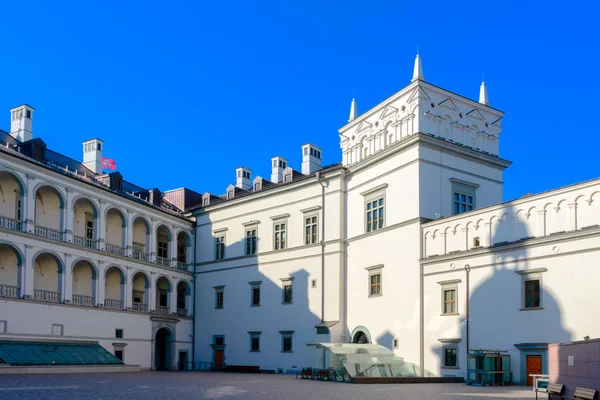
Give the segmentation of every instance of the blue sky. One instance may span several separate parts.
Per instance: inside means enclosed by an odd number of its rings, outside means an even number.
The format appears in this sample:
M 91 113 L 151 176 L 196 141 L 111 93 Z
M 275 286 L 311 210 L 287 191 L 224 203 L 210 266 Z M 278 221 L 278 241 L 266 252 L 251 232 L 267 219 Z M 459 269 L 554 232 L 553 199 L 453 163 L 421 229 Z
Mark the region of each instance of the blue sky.
M 302 143 L 311 142 L 323 147 L 325 164 L 341 161 L 337 129 L 347 121 L 353 90 L 361 113 L 410 83 L 417 44 L 420 50 L 427 81 L 476 100 L 483 72 L 492 105 L 506 112 L 501 139 L 501 156 L 515 162 L 504 174 L 506 200 L 600 176 L 599 158 L 600 130 L 598 126 L 600 35 L 597 29 L 599 13 L 597 2 L 456 2 L 344 1 L 271 2 L 196 1 L 4 2 L 0 6 L 2 48 L 0 104 L 0 129 L 10 130 L 9 108 L 26 102 L 36 108 L 33 132 L 51 148 L 81 160 L 82 141 L 98 136 L 105 141 L 104 156 L 114 159 L 126 179 L 145 187 L 166 190 L 183 186 L 202 192 L 223 193 L 228 184 L 235 182 L 235 168 L 243 164 L 253 170 L 253 175 L 270 176 L 270 158 L 281 154 L 300 170 Z

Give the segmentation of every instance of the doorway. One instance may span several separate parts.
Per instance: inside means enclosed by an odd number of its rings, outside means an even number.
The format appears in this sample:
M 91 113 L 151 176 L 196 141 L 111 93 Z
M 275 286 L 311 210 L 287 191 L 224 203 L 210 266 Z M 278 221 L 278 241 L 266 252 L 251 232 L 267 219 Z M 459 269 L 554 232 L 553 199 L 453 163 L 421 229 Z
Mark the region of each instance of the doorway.
M 188 352 L 186 351 L 180 351 L 179 354 L 179 370 L 185 370 L 189 369 L 187 367 L 188 360 L 187 359 Z
M 155 339 L 155 370 L 171 370 L 171 355 L 172 335 L 170 331 L 166 328 L 162 328 L 157 331 Z
M 527 386 L 533 386 L 533 378 L 530 376 L 533 374 L 542 374 L 542 355 L 527 355 L 526 362 Z

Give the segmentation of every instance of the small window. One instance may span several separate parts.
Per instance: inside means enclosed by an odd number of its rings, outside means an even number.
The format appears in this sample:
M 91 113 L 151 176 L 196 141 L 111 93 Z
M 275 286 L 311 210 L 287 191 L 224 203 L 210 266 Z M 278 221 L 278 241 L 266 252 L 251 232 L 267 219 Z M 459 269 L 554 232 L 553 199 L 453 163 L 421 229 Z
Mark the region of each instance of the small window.
M 292 281 L 285 281 L 283 285 L 283 304 L 291 304 L 293 299 Z
M 216 302 L 215 307 L 217 309 L 222 309 L 224 306 L 224 287 L 220 286 L 222 287 L 215 287 L 215 293 L 216 299 L 215 297 Z
M 399 347 L 399 339 L 395 338 L 394 340 L 393 338 L 393 347 L 394 349 L 398 349 Z
M 164 258 L 168 258 L 168 243 L 163 241 L 158 241 L 158 257 Z
M 234 198 L 234 190 L 232 189 L 233 190 L 228 190 L 227 193 L 227 199 L 231 199 Z
M 246 246 L 246 255 L 252 255 L 257 253 L 257 228 L 246 229 L 245 248 Z
M 286 248 L 287 241 L 286 234 L 286 221 L 279 221 L 274 224 L 274 249 L 277 250 Z
M 317 286 L 317 281 L 316 279 L 312 279 L 311 283 L 311 287 L 314 288 L 318 287 Z
M 97 149 L 98 151 L 102 151 L 102 144 L 100 143 L 97 144 Z
M 372 296 L 376 296 L 381 295 L 381 272 L 376 272 L 378 273 L 374 273 L 370 274 L 369 278 L 370 282 L 370 288 L 369 295 Z
M 385 212 L 384 197 L 381 197 L 368 201 L 366 205 L 366 232 L 370 232 L 375 231 L 381 229 L 385 226 Z
M 305 244 L 313 244 L 317 243 L 318 237 L 317 232 L 318 234 L 318 218 L 315 214 L 314 216 L 304 216 L 305 222 Z
M 252 307 L 256 307 L 260 306 L 261 296 L 261 288 L 260 283 L 252 283 L 251 286 L 251 305 Z
M 31 111 L 32 110 L 26 110 L 26 117 L 29 119 L 31 119 L 32 116 Z
M 282 333 L 282 352 L 293 352 L 293 333 Z
M 253 352 L 259 352 L 260 350 L 260 334 L 258 333 L 252 333 L 250 337 L 250 351 Z
M 446 367 L 457 367 L 458 365 L 457 354 L 457 348 L 455 347 L 447 347 L 443 349 L 443 366 Z
M 124 351 L 122 350 L 115 350 L 115 357 L 121 361 L 123 361 L 123 356 Z
M 528 309 L 529 308 L 537 308 L 541 307 L 540 284 L 540 279 L 533 279 L 524 281 L 525 301 L 524 308 Z
M 255 184 L 254 182 L 254 191 L 260 191 L 261 189 L 261 184 L 260 182 L 256 182 Z
M 214 336 L 213 339 L 214 343 L 212 344 L 219 346 L 224 346 L 225 344 L 224 340 L 224 336 Z
M 292 180 L 292 174 L 290 173 L 291 174 L 286 174 L 284 177 L 284 182 L 291 182 Z
M 20 193 L 16 193 L 15 208 L 15 218 L 17 221 L 21 221 L 22 213 L 22 207 Z
M 479 185 L 452 178 L 451 180 L 452 192 L 452 211 L 453 215 L 464 213 L 474 210 L 476 206 L 476 190 Z
M 94 223 L 93 219 L 87 219 L 86 222 L 86 238 L 92 240 L 94 239 Z
M 480 238 L 478 237 L 474 237 L 473 240 L 473 248 L 477 248 L 480 247 Z
M 115 337 L 118 338 L 123 338 L 123 329 L 116 329 L 115 332 Z
M 225 236 L 217 236 L 215 239 L 215 245 L 216 247 L 215 252 L 215 256 L 216 260 L 223 260 L 225 257 Z
M 210 201 L 209 197 L 207 197 L 202 200 L 202 205 L 204 206 L 208 206 L 210 202 Z
M 444 305 L 443 314 L 456 314 L 457 312 L 456 292 L 456 288 L 451 288 L 453 289 L 447 289 L 443 290 L 444 301 Z

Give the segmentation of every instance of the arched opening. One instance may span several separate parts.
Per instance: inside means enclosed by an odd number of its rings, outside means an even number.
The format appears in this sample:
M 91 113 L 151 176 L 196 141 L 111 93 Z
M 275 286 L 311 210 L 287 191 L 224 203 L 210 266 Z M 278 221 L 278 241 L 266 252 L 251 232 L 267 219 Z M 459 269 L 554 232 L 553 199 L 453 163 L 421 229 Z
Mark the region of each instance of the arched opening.
M 156 263 L 166 266 L 171 266 L 170 258 L 171 257 L 170 252 L 171 234 L 169 230 L 166 226 L 162 225 L 158 227 L 156 234 L 156 241 L 157 245 L 156 252 Z
M 124 308 L 125 282 L 126 284 L 125 277 L 121 269 L 115 266 L 107 268 L 105 275 L 105 294 L 104 307 L 114 309 L 121 310 Z
M 369 343 L 369 341 L 367 335 L 362 331 L 358 331 L 354 334 L 353 339 L 353 343 L 361 344 L 365 344 Z
M 150 286 L 148 278 L 145 274 L 141 272 L 137 272 L 133 277 L 132 282 L 132 310 L 140 312 L 147 312 L 148 310 L 147 303 L 148 305 L 148 290 Z
M 124 249 L 126 245 L 125 241 L 126 239 L 126 220 L 122 212 L 116 208 L 110 208 L 106 214 L 106 227 L 105 250 L 111 253 L 123 256 L 125 253 Z
M 63 222 L 64 202 L 60 193 L 54 188 L 50 186 L 41 186 L 36 190 L 35 199 L 34 233 L 39 236 L 55 240 L 63 241 Z
M 91 200 L 82 197 L 76 200 L 73 206 L 73 240 L 76 245 L 97 249 L 97 218 L 98 214 L 96 208 Z
M 165 277 L 159 277 L 156 283 L 156 298 L 155 311 L 160 314 L 168 315 L 170 310 L 169 306 L 171 298 L 171 284 L 169 280 Z
M 187 270 L 188 259 L 191 259 L 188 255 L 189 250 L 191 247 L 189 236 L 183 231 L 177 235 L 177 268 L 183 270 Z
M 138 259 L 145 261 L 149 261 L 150 234 L 150 228 L 146 220 L 142 217 L 136 217 L 133 222 L 133 237 L 132 243 L 133 247 L 132 252 L 132 257 Z
M 86 260 L 79 260 L 73 265 L 72 274 L 72 303 L 78 305 L 91 307 L 95 307 L 96 291 L 96 269 L 91 263 Z
M 189 316 L 189 304 L 191 304 L 190 298 L 191 294 L 191 289 L 189 284 L 185 281 L 180 281 L 177 286 L 177 315 L 181 317 L 185 317 Z
M 0 297 L 16 298 L 20 297 L 20 285 L 22 269 L 21 268 L 22 265 L 20 253 L 10 245 L 6 244 L 0 244 Z
M 57 303 L 61 302 L 62 282 L 62 273 L 63 271 L 61 262 L 54 254 L 48 253 L 40 253 L 34 260 L 34 299 L 42 301 Z
M 157 331 L 155 338 L 155 361 L 154 365 L 156 370 L 170 370 L 171 368 L 172 353 L 171 351 L 173 338 L 171 332 L 166 328 L 162 328 Z
M 25 192 L 23 184 L 17 177 L 17 176 L 7 171 L 0 171 L 0 227 L 2 228 L 20 231 L 23 231 L 24 210 L 23 208 L 25 204 L 24 197 Z

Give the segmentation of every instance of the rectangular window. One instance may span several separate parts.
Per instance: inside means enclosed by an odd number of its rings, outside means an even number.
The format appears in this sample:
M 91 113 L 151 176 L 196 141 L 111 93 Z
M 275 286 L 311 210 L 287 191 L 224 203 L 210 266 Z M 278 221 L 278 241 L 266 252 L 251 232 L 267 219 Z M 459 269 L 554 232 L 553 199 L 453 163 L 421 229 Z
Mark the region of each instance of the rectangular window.
M 379 295 L 381 294 L 381 273 L 372 273 L 374 274 L 370 274 L 370 296 Z
M 532 280 L 528 280 L 524 281 L 525 297 L 524 295 L 525 301 L 524 308 L 539 308 L 541 303 L 540 300 L 540 279 L 534 279 Z
M 285 332 L 287 333 L 282 333 L 282 352 L 293 352 L 293 333 L 289 333 Z
M 202 201 L 203 206 L 208 206 L 210 201 L 210 199 L 208 198 L 204 198 Z
M 366 232 L 377 231 L 375 230 L 382 229 L 385 225 L 385 210 L 384 199 L 385 198 L 381 197 L 376 199 L 368 201 L 366 205 Z
M 16 201 L 15 206 L 16 204 L 15 214 L 15 218 L 17 221 L 21 221 L 22 211 L 21 199 L 20 194 L 17 194 L 16 197 Z
M 116 329 L 115 332 L 115 337 L 118 338 L 123 338 L 123 329 Z
M 213 344 L 217 346 L 221 346 L 225 345 L 224 338 L 225 337 L 220 335 L 216 335 L 212 337 L 214 342 Z
M 251 306 L 255 307 L 260 306 L 261 294 L 261 290 L 260 283 L 251 283 Z
M 290 281 L 286 281 L 288 282 L 284 282 L 283 289 L 283 303 L 286 304 L 291 304 L 293 299 L 292 294 L 293 293 L 292 288 L 292 282 Z
M 313 244 L 317 243 L 318 237 L 318 218 L 315 214 L 314 216 L 305 216 L 305 244 Z
M 260 350 L 260 332 L 249 332 L 250 336 L 250 351 L 253 352 L 259 352 Z
M 458 366 L 457 359 L 457 348 L 453 347 L 448 347 L 450 348 L 444 348 L 443 351 L 443 365 L 446 367 L 456 367 Z
M 168 242 L 158 241 L 158 257 L 164 258 L 168 258 Z
M 215 291 L 216 301 L 215 308 L 220 309 L 222 309 L 224 306 L 224 287 L 215 287 Z
M 453 214 L 458 214 L 470 211 L 472 211 L 474 207 L 474 197 L 471 195 L 456 191 L 454 192 L 453 207 Z
M 92 240 L 94 239 L 94 221 L 91 219 L 86 219 L 86 238 Z
M 452 196 L 452 213 L 455 215 L 471 211 L 475 209 L 476 193 L 476 189 L 480 186 L 477 184 L 463 181 L 455 178 L 451 178 Z
M 216 244 L 216 260 L 221 260 L 225 258 L 225 236 L 219 236 L 215 238 Z
M 452 289 L 447 289 L 443 290 L 444 302 L 443 314 L 456 314 L 457 312 L 456 293 L 456 289 L 454 288 Z
M 245 237 L 246 243 L 246 254 L 249 255 L 256 254 L 257 252 L 257 228 L 246 229 L 246 239 Z
M 123 350 L 115 350 L 115 354 L 114 354 L 116 358 L 122 361 L 123 361 Z
M 286 222 L 278 222 L 274 224 L 274 249 L 277 250 L 286 248 L 286 240 L 287 242 L 286 233 Z

